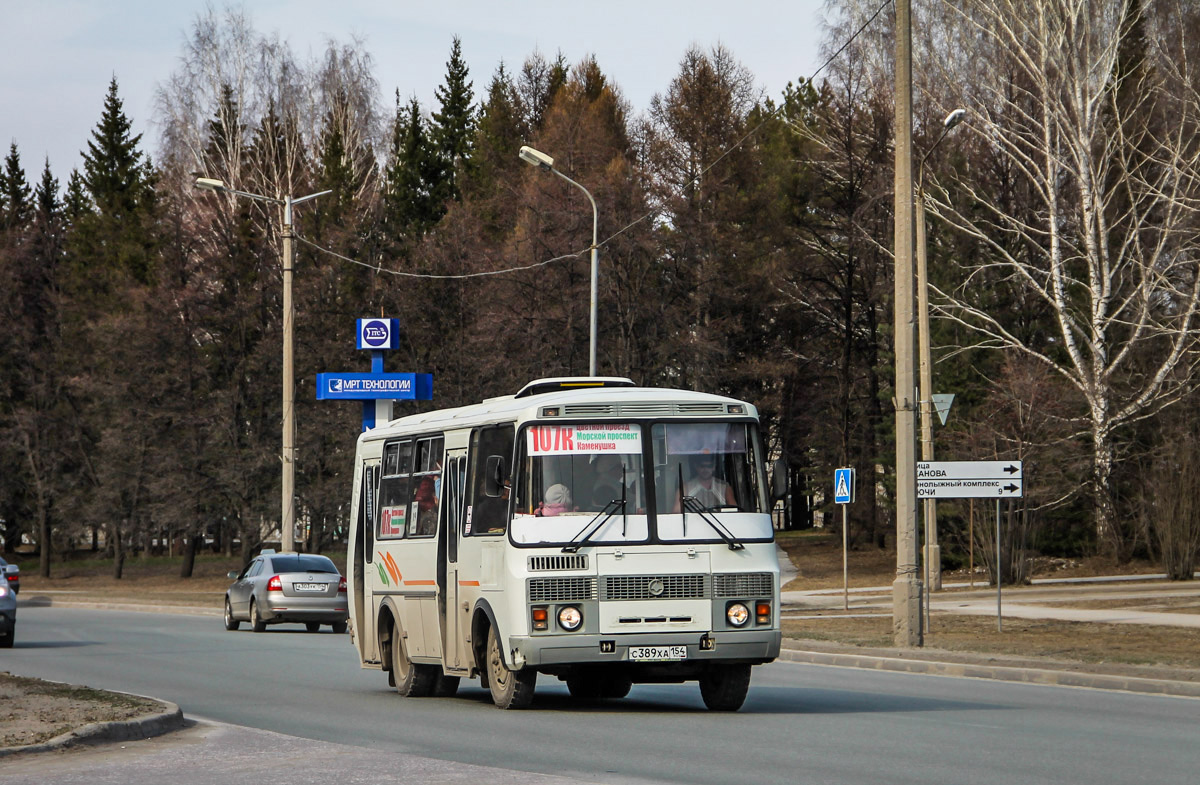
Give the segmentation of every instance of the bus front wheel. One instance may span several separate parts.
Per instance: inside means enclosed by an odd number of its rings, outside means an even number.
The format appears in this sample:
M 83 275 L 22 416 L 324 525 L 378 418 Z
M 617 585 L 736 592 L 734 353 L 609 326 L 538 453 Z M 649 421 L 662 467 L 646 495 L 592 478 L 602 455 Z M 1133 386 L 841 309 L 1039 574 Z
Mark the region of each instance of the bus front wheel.
M 517 671 L 510 670 L 505 664 L 502 656 L 496 630 L 493 625 L 488 632 L 486 653 L 489 687 L 494 704 L 501 709 L 521 709 L 529 706 L 534 694 L 537 672 L 528 668 Z
M 714 665 L 700 677 L 699 683 L 702 697 L 707 708 L 714 711 L 737 711 L 742 705 L 747 695 L 751 676 L 751 664 L 729 664 L 727 665 Z
M 438 674 L 433 666 L 412 663 L 408 657 L 399 629 L 395 628 L 392 633 L 393 639 L 391 644 L 392 658 L 392 677 L 396 691 L 403 697 L 426 697 L 432 694 Z

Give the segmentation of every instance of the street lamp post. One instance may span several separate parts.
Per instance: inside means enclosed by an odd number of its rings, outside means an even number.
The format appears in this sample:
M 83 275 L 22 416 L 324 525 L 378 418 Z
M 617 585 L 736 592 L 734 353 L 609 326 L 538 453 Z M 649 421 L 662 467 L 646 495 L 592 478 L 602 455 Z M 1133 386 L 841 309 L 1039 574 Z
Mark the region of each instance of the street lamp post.
M 952 129 L 965 118 L 965 109 L 955 109 L 946 116 L 940 136 L 924 154 L 918 167 L 917 186 L 916 228 L 917 276 L 919 352 L 921 447 L 922 461 L 932 461 L 934 457 L 932 430 L 933 402 L 931 347 L 929 318 L 927 260 L 927 248 L 925 230 L 925 198 L 923 188 L 923 168 L 930 155 Z M 926 593 L 940 589 L 942 581 L 936 518 L 936 500 L 924 499 L 924 521 L 925 543 L 924 556 Z M 929 615 L 928 599 L 925 604 L 927 619 Z
M 294 205 L 331 193 L 327 190 L 294 199 L 289 195 L 279 199 L 229 188 L 221 179 L 196 178 L 195 185 L 202 189 L 231 194 L 278 205 L 283 208 L 281 232 L 282 244 L 283 324 L 283 365 L 282 398 L 283 414 L 282 437 L 281 540 L 281 552 L 294 551 L 295 506 L 294 501 L 295 441 L 296 432 L 294 402 L 294 306 L 292 296 L 293 258 L 292 233 L 292 209 Z
M 584 192 L 591 204 L 593 215 L 593 235 L 591 247 L 590 289 L 590 328 L 589 351 L 589 376 L 597 376 L 596 350 L 597 346 L 597 298 L 598 276 L 597 246 L 598 236 L 598 214 L 596 204 L 590 192 L 583 186 L 553 167 L 554 158 L 528 146 L 521 146 L 518 156 L 530 165 L 552 172 Z

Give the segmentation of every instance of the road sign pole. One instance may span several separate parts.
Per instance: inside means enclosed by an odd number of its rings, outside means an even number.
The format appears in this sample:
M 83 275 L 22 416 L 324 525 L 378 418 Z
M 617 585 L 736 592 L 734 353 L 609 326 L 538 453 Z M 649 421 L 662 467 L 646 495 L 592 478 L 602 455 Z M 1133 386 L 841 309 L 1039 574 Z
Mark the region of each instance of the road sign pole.
M 842 528 L 843 550 L 843 575 L 844 597 L 844 610 L 849 610 L 848 595 L 848 505 L 842 505 L 843 511 L 843 524 Z
M 996 570 L 997 602 L 997 624 L 998 632 L 1002 632 L 1002 591 L 1001 587 L 1002 581 L 1001 555 L 1002 551 L 1001 546 L 1001 504 L 998 498 L 996 504 Z

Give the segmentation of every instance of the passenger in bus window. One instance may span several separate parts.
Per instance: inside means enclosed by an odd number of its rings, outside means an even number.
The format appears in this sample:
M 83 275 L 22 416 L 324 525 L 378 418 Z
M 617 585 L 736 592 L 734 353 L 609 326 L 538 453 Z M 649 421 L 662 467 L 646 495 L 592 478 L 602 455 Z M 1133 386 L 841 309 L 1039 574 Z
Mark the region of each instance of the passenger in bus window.
M 560 483 L 551 486 L 546 491 L 544 500 L 538 506 L 534 515 L 550 517 L 556 516 L 573 511 L 570 490 L 564 485 Z
M 736 501 L 731 486 L 715 475 L 716 465 L 715 455 L 704 454 L 693 457 L 690 463 L 692 477 L 685 484 L 684 495 L 695 498 L 704 508 L 717 508 L 725 506 L 736 507 Z M 681 508 L 677 499 L 675 512 Z
M 434 479 L 431 474 L 421 478 L 414 495 L 417 508 L 416 535 L 421 536 L 429 536 L 436 533 L 437 523 L 437 512 L 438 508 Z

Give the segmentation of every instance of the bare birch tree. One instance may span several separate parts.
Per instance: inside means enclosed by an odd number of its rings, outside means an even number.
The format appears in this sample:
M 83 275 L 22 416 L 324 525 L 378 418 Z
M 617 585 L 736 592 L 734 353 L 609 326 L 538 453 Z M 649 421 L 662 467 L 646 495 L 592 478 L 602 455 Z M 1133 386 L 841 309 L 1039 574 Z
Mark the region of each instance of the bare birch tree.
M 973 141 L 994 171 L 1004 171 L 1009 199 L 981 178 L 982 170 L 957 172 L 952 193 L 932 188 L 929 209 L 977 243 L 978 255 L 964 260 L 957 288 L 941 293 L 940 314 L 973 329 L 981 346 L 1026 354 L 1054 370 L 1079 394 L 1081 435 L 1090 439 L 1095 523 L 1098 539 L 1119 558 L 1129 557 L 1128 538 L 1115 506 L 1112 481 L 1119 429 L 1175 403 L 1192 388 L 1200 333 L 1195 329 L 1200 298 L 1200 157 L 1198 76 L 1187 57 L 1189 44 L 1169 11 L 1181 12 L 1173 3 L 1093 2 L 1086 0 L 977 0 L 943 7 L 947 32 L 941 41 L 974 41 L 970 64 L 950 53 L 927 52 L 927 68 L 956 64 L 970 72 L 943 73 L 941 83 L 955 86 L 950 101 L 968 107 Z M 1051 321 L 1036 333 L 1015 329 L 1013 314 L 996 310 L 989 290 L 999 287 L 1011 292 L 1017 306 L 1042 309 Z

